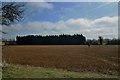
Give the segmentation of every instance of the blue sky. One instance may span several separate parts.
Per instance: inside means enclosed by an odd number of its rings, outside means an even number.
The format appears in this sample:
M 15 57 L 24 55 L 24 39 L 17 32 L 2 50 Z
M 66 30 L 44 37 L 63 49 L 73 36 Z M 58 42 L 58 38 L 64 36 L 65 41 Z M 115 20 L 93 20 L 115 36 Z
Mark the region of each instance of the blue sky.
M 16 24 L 14 24 L 9 27 L 3 27 L 3 31 L 7 32 L 9 34 L 4 34 L 3 37 L 8 38 L 15 38 L 15 36 L 20 35 L 27 35 L 31 34 L 36 35 L 49 35 L 66 34 L 82 34 L 86 36 L 87 38 L 96 39 L 101 35 L 102 36 L 105 38 L 117 38 L 118 30 L 117 22 L 118 12 L 118 3 L 116 2 L 112 3 L 114 2 L 51 2 L 49 3 L 45 2 L 43 3 L 39 2 L 35 3 L 33 2 L 29 3 L 30 2 L 26 3 L 24 15 L 24 19 L 20 22 Z
M 49 10 L 45 10 L 42 12 L 36 12 L 38 13 L 33 12 L 30 14 L 35 14 L 35 16 L 31 16 L 31 18 L 29 15 L 30 19 L 29 18 L 28 22 L 31 21 L 48 21 L 55 22 L 60 20 L 61 19 L 66 20 L 70 18 L 81 18 L 94 19 L 106 16 L 117 16 L 117 10 L 118 10 L 117 6 L 117 2 L 111 3 L 113 2 L 109 3 L 111 2 L 52 2 L 54 3 L 49 3 L 52 4 L 54 6 L 53 9 Z M 38 3 L 34 3 L 38 5 L 40 4 Z

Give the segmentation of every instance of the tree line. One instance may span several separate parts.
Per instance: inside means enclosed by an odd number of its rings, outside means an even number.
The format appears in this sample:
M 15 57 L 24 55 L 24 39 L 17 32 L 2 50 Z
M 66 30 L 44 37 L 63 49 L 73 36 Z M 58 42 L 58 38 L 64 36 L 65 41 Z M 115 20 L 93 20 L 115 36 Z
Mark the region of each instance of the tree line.
M 2 42 L 6 44 L 7 45 L 18 45 L 16 44 L 21 45 L 28 45 L 32 44 L 36 45 L 43 45 L 47 44 L 48 45 L 54 45 L 54 44 L 58 45 L 56 44 L 60 45 L 64 45 L 66 42 L 66 45 L 70 45 L 68 44 L 73 45 L 71 44 L 78 45 L 120 45 L 120 39 L 112 38 L 114 39 L 106 39 L 105 37 L 105 39 L 101 36 L 100 35 L 98 39 L 86 39 L 82 34 L 83 38 L 78 38 L 76 37 L 75 39 L 75 36 L 79 36 L 77 35 L 57 35 L 45 36 L 35 35 L 37 36 L 31 35 L 27 35 L 29 36 L 17 36 L 15 41 L 15 39 L 2 39 Z M 38 44 L 39 40 L 41 42 Z M 63 43 L 60 43 L 61 42 Z
M 48 36 L 34 35 L 22 36 L 18 36 L 16 37 L 16 41 L 18 45 L 84 45 L 86 41 L 86 38 L 81 34 L 70 35 L 66 35 L 62 34 L 64 35 L 46 35 Z
M 102 40 L 98 39 L 99 40 L 95 39 L 88 39 L 86 42 L 86 44 L 95 45 L 120 45 L 120 39 L 112 38 L 114 39 L 100 39 Z

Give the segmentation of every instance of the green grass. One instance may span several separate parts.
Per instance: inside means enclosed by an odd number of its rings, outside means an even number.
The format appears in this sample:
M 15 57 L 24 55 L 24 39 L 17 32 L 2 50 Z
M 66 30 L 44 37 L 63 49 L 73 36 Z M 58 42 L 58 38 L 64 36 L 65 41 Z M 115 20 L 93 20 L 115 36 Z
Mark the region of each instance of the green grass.
M 0 80 L 1 80 L 2 76 L 2 71 L 0 67 Z
M 94 78 L 92 77 L 97 78 L 115 78 L 118 76 L 114 76 L 108 75 L 100 74 L 88 72 L 80 72 L 82 73 L 78 72 L 75 72 L 67 71 L 60 69 L 56 69 L 44 68 L 40 67 L 26 66 L 20 65 L 6 64 L 8 65 L 4 66 L 3 71 L 3 78 Z

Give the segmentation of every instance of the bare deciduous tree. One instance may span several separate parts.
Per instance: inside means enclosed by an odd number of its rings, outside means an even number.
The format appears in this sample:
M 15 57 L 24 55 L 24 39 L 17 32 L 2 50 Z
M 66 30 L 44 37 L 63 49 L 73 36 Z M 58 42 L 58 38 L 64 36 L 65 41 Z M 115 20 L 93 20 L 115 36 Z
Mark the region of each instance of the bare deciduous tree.
M 2 18 L 1 16 L 2 20 L 2 25 L 9 25 L 13 23 L 15 23 L 19 21 L 23 18 L 23 16 L 24 8 L 23 10 L 24 4 L 18 3 L 8 2 L 6 3 L 2 3 L 2 8 L 1 6 L 0 12 L 2 12 Z

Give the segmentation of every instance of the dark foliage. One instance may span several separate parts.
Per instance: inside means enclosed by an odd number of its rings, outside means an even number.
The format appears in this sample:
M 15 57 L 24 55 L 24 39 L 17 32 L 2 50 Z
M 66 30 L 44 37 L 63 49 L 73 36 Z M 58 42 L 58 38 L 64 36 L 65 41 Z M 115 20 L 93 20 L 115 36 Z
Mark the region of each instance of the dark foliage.
M 102 42 L 103 45 L 120 45 L 120 39 L 114 39 L 116 38 L 112 39 L 103 39 Z M 93 40 L 88 39 L 87 41 L 86 39 L 86 45 L 90 45 L 88 44 L 93 45 L 99 45 L 100 44 L 100 40 L 99 39 L 97 40 L 93 39 Z
M 92 39 L 94 40 L 88 40 L 86 41 L 86 45 L 98 45 L 98 40 Z
M 107 46 L 108 45 L 120 45 L 120 39 L 110 39 L 112 40 L 108 39 L 106 41 Z
M 103 43 L 103 37 L 101 36 L 99 36 L 99 42 L 101 46 Z
M 82 35 L 76 34 L 78 35 L 58 35 L 44 36 L 36 36 L 32 35 L 24 36 L 23 37 L 17 36 L 17 39 L 16 37 L 17 41 L 17 44 L 20 45 L 84 45 L 86 41 L 86 38 L 81 34 Z
M 9 2 L 4 2 L 6 3 L 2 3 L 2 7 L 0 8 L 0 12 L 2 12 L 2 25 L 9 25 L 17 22 L 23 18 L 22 15 L 23 17 L 24 8 L 23 10 L 24 4 L 17 3 Z

